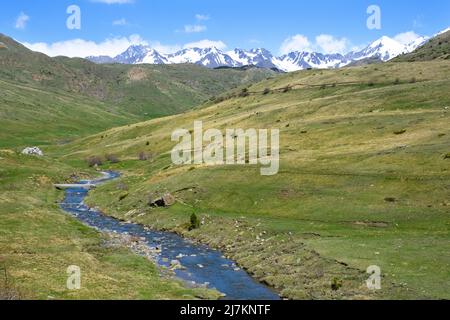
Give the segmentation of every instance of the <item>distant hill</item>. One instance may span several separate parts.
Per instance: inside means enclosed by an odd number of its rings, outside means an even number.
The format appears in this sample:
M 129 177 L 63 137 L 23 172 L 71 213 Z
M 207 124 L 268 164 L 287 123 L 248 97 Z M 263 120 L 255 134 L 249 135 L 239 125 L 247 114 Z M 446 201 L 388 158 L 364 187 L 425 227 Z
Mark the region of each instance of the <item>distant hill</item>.
M 53 139 L 62 139 L 65 135 L 69 137 L 85 133 L 92 133 L 115 126 L 179 113 L 198 105 L 214 96 L 239 86 L 254 83 L 272 76 L 275 72 L 259 68 L 219 70 L 214 70 L 195 65 L 121 65 L 117 64 L 99 65 L 84 59 L 61 57 L 51 58 L 43 54 L 32 51 L 10 38 L 0 34 L 0 115 L 0 126 L 22 128 L 13 135 L 3 131 L 0 135 L 1 145 L 16 145 L 22 142 L 46 143 Z M 46 131 L 46 136 L 41 132 Z
M 420 61 L 443 60 L 450 60 L 450 29 L 438 35 L 430 40 L 424 45 L 411 53 L 400 56 L 395 59 L 395 61 L 411 62 Z
M 84 135 L 93 133 L 119 125 L 123 125 L 137 121 L 141 118 L 126 112 L 119 112 L 118 108 L 89 97 L 63 91 L 40 89 L 26 85 L 0 80 L 0 148 L 17 147 L 28 145 L 43 145 L 53 143 L 64 143 Z
M 380 63 L 382 63 L 384 62 L 380 59 L 376 57 L 371 57 L 373 58 L 368 58 L 353 62 L 347 66 L 350 67 L 363 66 L 368 65 Z
M 141 65 L 137 66 L 127 65 L 98 65 L 84 59 L 63 57 L 51 58 L 43 54 L 31 51 L 9 37 L 0 34 L 0 42 L 4 44 L 0 50 L 0 79 L 42 88 L 62 90 L 84 95 L 119 106 L 128 112 L 145 118 L 168 115 L 183 111 L 197 105 L 212 96 L 238 86 L 260 81 L 272 75 L 273 71 L 262 69 L 234 70 L 212 70 L 196 65 Z

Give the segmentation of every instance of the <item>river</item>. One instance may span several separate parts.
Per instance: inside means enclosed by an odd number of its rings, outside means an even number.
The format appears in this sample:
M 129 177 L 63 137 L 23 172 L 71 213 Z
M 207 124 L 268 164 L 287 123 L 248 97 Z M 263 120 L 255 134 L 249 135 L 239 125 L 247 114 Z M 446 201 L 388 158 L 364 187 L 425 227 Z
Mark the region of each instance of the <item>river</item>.
M 225 299 L 240 300 L 276 300 L 280 299 L 276 293 L 266 286 L 258 282 L 241 269 L 232 261 L 224 257 L 222 253 L 209 247 L 183 238 L 175 233 L 150 230 L 141 225 L 123 222 L 117 219 L 107 216 L 96 210 L 90 208 L 83 203 L 89 191 L 78 186 L 65 189 L 65 197 L 60 206 L 65 211 L 87 225 L 103 232 L 113 233 L 135 237 L 140 239 L 151 248 L 160 248 L 155 260 L 160 266 L 169 267 L 174 260 L 181 263 L 182 269 L 175 270 L 176 277 L 180 278 L 189 285 L 202 285 L 225 294 Z M 80 181 L 79 184 L 92 184 L 97 185 L 111 181 L 121 176 L 115 172 L 104 172 L 103 177 L 97 180 L 91 180 Z

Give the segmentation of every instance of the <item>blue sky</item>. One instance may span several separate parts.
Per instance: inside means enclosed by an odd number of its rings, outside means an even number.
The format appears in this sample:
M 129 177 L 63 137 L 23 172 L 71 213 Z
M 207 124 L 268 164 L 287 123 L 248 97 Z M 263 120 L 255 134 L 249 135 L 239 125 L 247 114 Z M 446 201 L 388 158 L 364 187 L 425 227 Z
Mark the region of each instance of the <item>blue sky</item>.
M 409 39 L 419 35 L 432 35 L 450 26 L 450 1 L 440 0 L 370 0 L 323 0 L 319 1 L 285 0 L 272 1 L 240 0 L 213 1 L 209 0 L 168 0 L 164 1 L 142 0 L 10 0 L 2 1 L 0 13 L 0 32 L 9 35 L 30 47 L 51 55 L 64 54 L 71 56 L 79 56 L 105 54 L 114 55 L 131 44 L 146 43 L 163 52 L 169 52 L 188 46 L 213 44 L 222 49 L 264 47 L 276 54 L 284 53 L 290 49 L 309 49 L 325 52 L 330 51 L 343 52 L 366 45 L 384 35 L 392 37 L 402 34 L 398 39 Z M 69 30 L 66 26 L 66 21 L 69 16 L 66 12 L 68 5 L 78 5 L 81 10 L 81 30 Z M 369 30 L 365 24 L 368 18 L 367 7 L 375 4 L 381 8 L 381 30 Z

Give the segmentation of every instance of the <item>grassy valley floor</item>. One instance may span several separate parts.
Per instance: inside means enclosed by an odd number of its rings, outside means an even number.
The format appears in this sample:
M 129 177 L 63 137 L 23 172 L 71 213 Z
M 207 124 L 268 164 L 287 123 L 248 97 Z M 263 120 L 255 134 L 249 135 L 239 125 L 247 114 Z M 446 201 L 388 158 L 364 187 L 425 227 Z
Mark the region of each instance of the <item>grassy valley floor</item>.
M 12 150 L 0 150 L 0 299 L 177 299 L 218 298 L 218 293 L 203 289 L 189 289 L 181 282 L 161 273 L 155 265 L 145 258 L 137 255 L 113 239 L 82 224 L 59 209 L 57 202 L 64 194 L 55 190 L 51 183 L 74 180 L 68 177 L 75 173 L 72 168 L 53 159 L 18 155 Z M 66 283 L 68 277 L 67 268 L 72 265 L 81 267 L 81 290 L 67 290 Z M 80 176 L 96 173 L 87 171 Z

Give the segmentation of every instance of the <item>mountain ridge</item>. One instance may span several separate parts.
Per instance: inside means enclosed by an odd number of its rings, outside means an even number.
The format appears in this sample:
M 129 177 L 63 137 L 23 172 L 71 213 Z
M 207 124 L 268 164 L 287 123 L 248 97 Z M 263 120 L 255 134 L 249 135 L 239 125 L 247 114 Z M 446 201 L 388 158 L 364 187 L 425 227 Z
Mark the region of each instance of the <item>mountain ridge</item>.
M 408 54 L 397 57 L 394 61 L 404 62 L 427 61 L 435 60 L 439 59 L 444 60 L 450 59 L 450 28 L 449 28 L 441 32 L 436 35 L 422 46 L 416 50 Z
M 378 60 L 382 62 L 389 61 L 401 55 L 410 53 L 421 47 L 432 38 L 426 37 L 420 37 L 407 44 L 403 44 L 392 38 L 383 36 L 359 51 L 352 51 L 346 54 L 334 53 L 329 54 L 317 52 L 301 51 L 295 51 L 279 56 L 273 55 L 269 50 L 262 48 L 256 48 L 248 50 L 239 48 L 229 51 L 223 51 L 215 47 L 203 48 L 186 48 L 171 54 L 163 54 L 147 45 L 132 45 L 124 52 L 115 57 L 91 56 L 85 58 L 95 63 L 145 64 L 173 64 L 188 63 L 200 65 L 208 68 L 227 67 L 241 67 L 250 65 L 270 69 L 277 69 L 284 72 L 290 72 L 308 69 L 319 69 L 340 68 L 366 60 Z M 433 37 L 437 37 L 446 31 L 444 30 Z

